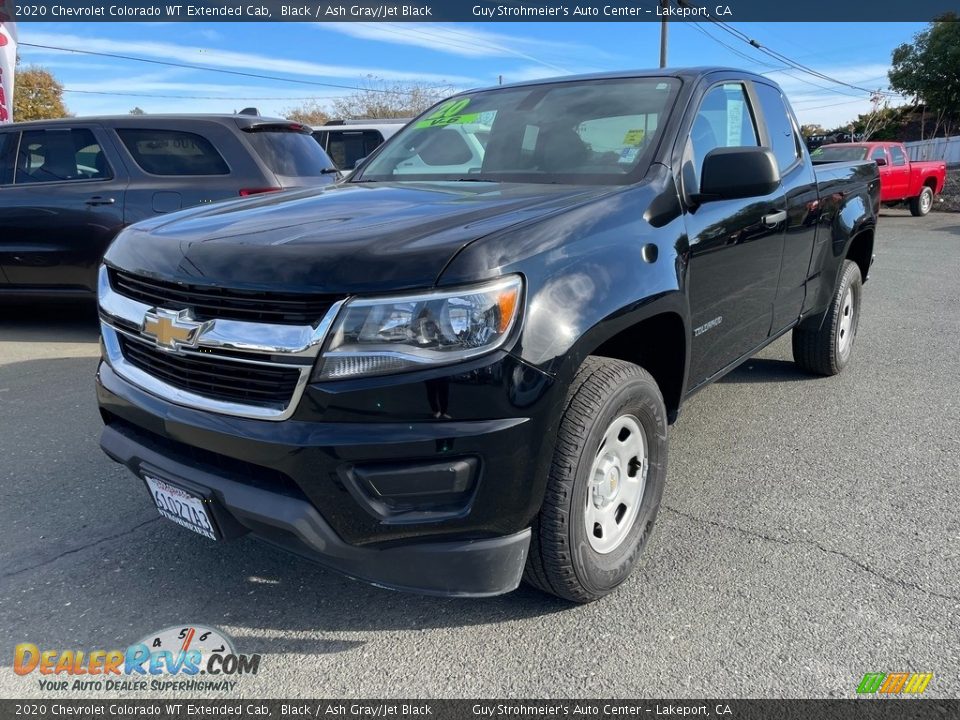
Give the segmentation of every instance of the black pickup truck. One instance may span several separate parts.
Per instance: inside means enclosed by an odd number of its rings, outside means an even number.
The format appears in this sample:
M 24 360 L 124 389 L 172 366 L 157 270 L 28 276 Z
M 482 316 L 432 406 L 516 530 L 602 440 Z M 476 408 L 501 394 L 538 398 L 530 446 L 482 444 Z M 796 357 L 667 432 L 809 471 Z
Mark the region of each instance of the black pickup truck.
M 349 179 L 334 186 L 232 201 L 144 221 L 123 231 L 109 249 L 98 278 L 103 354 L 97 377 L 103 450 L 142 479 L 162 515 L 213 540 L 249 533 L 376 585 L 434 594 L 480 596 L 509 592 L 523 580 L 564 598 L 583 603 L 606 595 L 629 576 L 653 529 L 666 478 L 668 429 L 686 398 L 791 330 L 794 358 L 802 368 L 820 375 L 838 374 L 850 360 L 873 249 L 879 198 L 878 168 L 868 161 L 813 167 L 792 112 L 778 87 L 766 78 L 731 69 L 703 68 L 617 73 L 547 80 L 461 93 L 433 108 L 377 149 Z

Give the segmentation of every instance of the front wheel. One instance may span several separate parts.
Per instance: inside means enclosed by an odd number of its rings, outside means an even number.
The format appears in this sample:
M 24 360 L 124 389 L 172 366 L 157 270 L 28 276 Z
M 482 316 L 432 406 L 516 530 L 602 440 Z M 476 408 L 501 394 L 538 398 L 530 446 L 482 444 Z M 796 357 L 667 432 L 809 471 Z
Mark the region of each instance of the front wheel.
M 919 195 L 910 199 L 910 210 L 913 216 L 924 216 L 928 214 L 932 208 L 934 197 L 933 190 L 928 186 L 924 186 Z
M 792 339 L 793 356 L 796 363 L 805 370 L 818 374 L 830 376 L 838 374 L 849 362 L 859 323 L 862 289 L 862 281 L 859 266 L 850 260 L 844 260 L 841 274 L 831 305 L 826 312 L 806 319 L 793 330 Z
M 571 385 L 560 426 L 544 502 L 534 526 L 525 580 L 539 589 L 574 602 L 588 603 L 610 593 L 630 575 L 653 529 L 663 492 L 667 454 L 667 416 L 659 387 L 646 370 L 625 361 L 590 356 L 583 364 Z

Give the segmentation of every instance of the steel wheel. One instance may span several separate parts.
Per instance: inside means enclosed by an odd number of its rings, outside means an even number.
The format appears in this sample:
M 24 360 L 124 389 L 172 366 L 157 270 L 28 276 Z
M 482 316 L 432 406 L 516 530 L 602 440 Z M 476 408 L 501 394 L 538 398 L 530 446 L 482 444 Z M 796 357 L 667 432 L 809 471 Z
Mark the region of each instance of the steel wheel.
M 933 194 L 925 189 L 921 194 L 919 201 L 921 213 L 925 215 L 929 212 L 932 206 L 933 198 Z
M 622 415 L 614 420 L 605 432 L 592 465 L 587 488 L 584 521 L 588 540 L 593 550 L 601 554 L 610 553 L 618 547 L 630 533 L 644 494 L 648 469 L 647 444 L 644 432 L 637 418 L 632 415 Z
M 856 331 L 855 315 L 856 311 L 855 305 L 856 301 L 852 286 L 848 287 L 844 295 L 841 307 L 841 316 L 838 324 L 837 337 L 837 350 L 840 355 L 844 357 L 848 354 Z

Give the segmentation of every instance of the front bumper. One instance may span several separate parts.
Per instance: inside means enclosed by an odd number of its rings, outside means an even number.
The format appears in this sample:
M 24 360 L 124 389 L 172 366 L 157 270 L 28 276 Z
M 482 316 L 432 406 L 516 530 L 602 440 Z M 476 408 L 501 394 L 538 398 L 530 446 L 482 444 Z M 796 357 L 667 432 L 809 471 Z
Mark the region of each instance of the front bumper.
M 216 497 L 214 514 L 221 528 L 227 526 L 227 533 L 238 534 L 237 525 L 283 548 L 306 556 L 325 566 L 355 578 L 388 588 L 448 596 L 487 596 L 505 593 L 517 588 L 522 575 L 530 539 L 529 528 L 511 535 L 481 540 L 413 543 L 383 548 L 362 548 L 344 543 L 309 502 L 247 485 L 229 478 L 176 462 L 140 443 L 133 434 L 108 425 L 101 436 L 101 446 L 106 454 L 138 475 L 148 472 L 166 477 L 189 479 L 191 485 L 200 485 Z
M 437 378 L 402 380 L 393 394 L 378 386 L 333 393 L 323 408 L 316 388 L 294 418 L 278 422 L 224 416 L 174 404 L 130 384 L 102 362 L 97 375 L 98 399 L 106 425 L 100 443 L 106 453 L 138 475 L 151 474 L 212 495 L 214 517 L 226 537 L 249 533 L 348 575 L 381 586 L 440 595 L 485 596 L 509 592 L 519 584 L 530 539 L 530 523 L 539 508 L 552 449 L 547 412 L 552 403 L 551 381 L 522 396 L 527 416 L 485 420 L 476 401 L 485 377 L 495 386 L 524 374 L 518 360 L 504 356 L 488 360 L 483 373 L 470 370 L 445 378 L 451 419 L 384 422 L 387 417 L 345 419 L 361 409 L 352 400 L 373 393 L 381 397 L 421 391 Z M 409 472 L 386 478 L 396 486 L 413 469 L 447 463 L 459 473 L 476 473 L 457 502 L 427 512 L 405 511 L 393 516 L 361 496 L 355 477 L 371 478 L 380 489 L 388 485 L 378 475 L 360 472 L 399 464 Z M 518 396 L 505 391 L 499 398 Z

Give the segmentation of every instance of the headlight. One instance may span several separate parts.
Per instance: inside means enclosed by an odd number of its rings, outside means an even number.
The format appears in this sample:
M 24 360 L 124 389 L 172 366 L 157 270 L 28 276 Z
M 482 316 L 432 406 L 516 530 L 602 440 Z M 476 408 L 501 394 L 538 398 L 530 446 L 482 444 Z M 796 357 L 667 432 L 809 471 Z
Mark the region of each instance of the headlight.
M 523 286 L 520 276 L 512 275 L 491 282 L 449 290 L 383 298 L 360 298 L 349 301 L 343 308 L 313 374 L 313 382 L 392 373 L 457 362 L 489 352 L 501 346 L 507 339 L 519 312 Z

